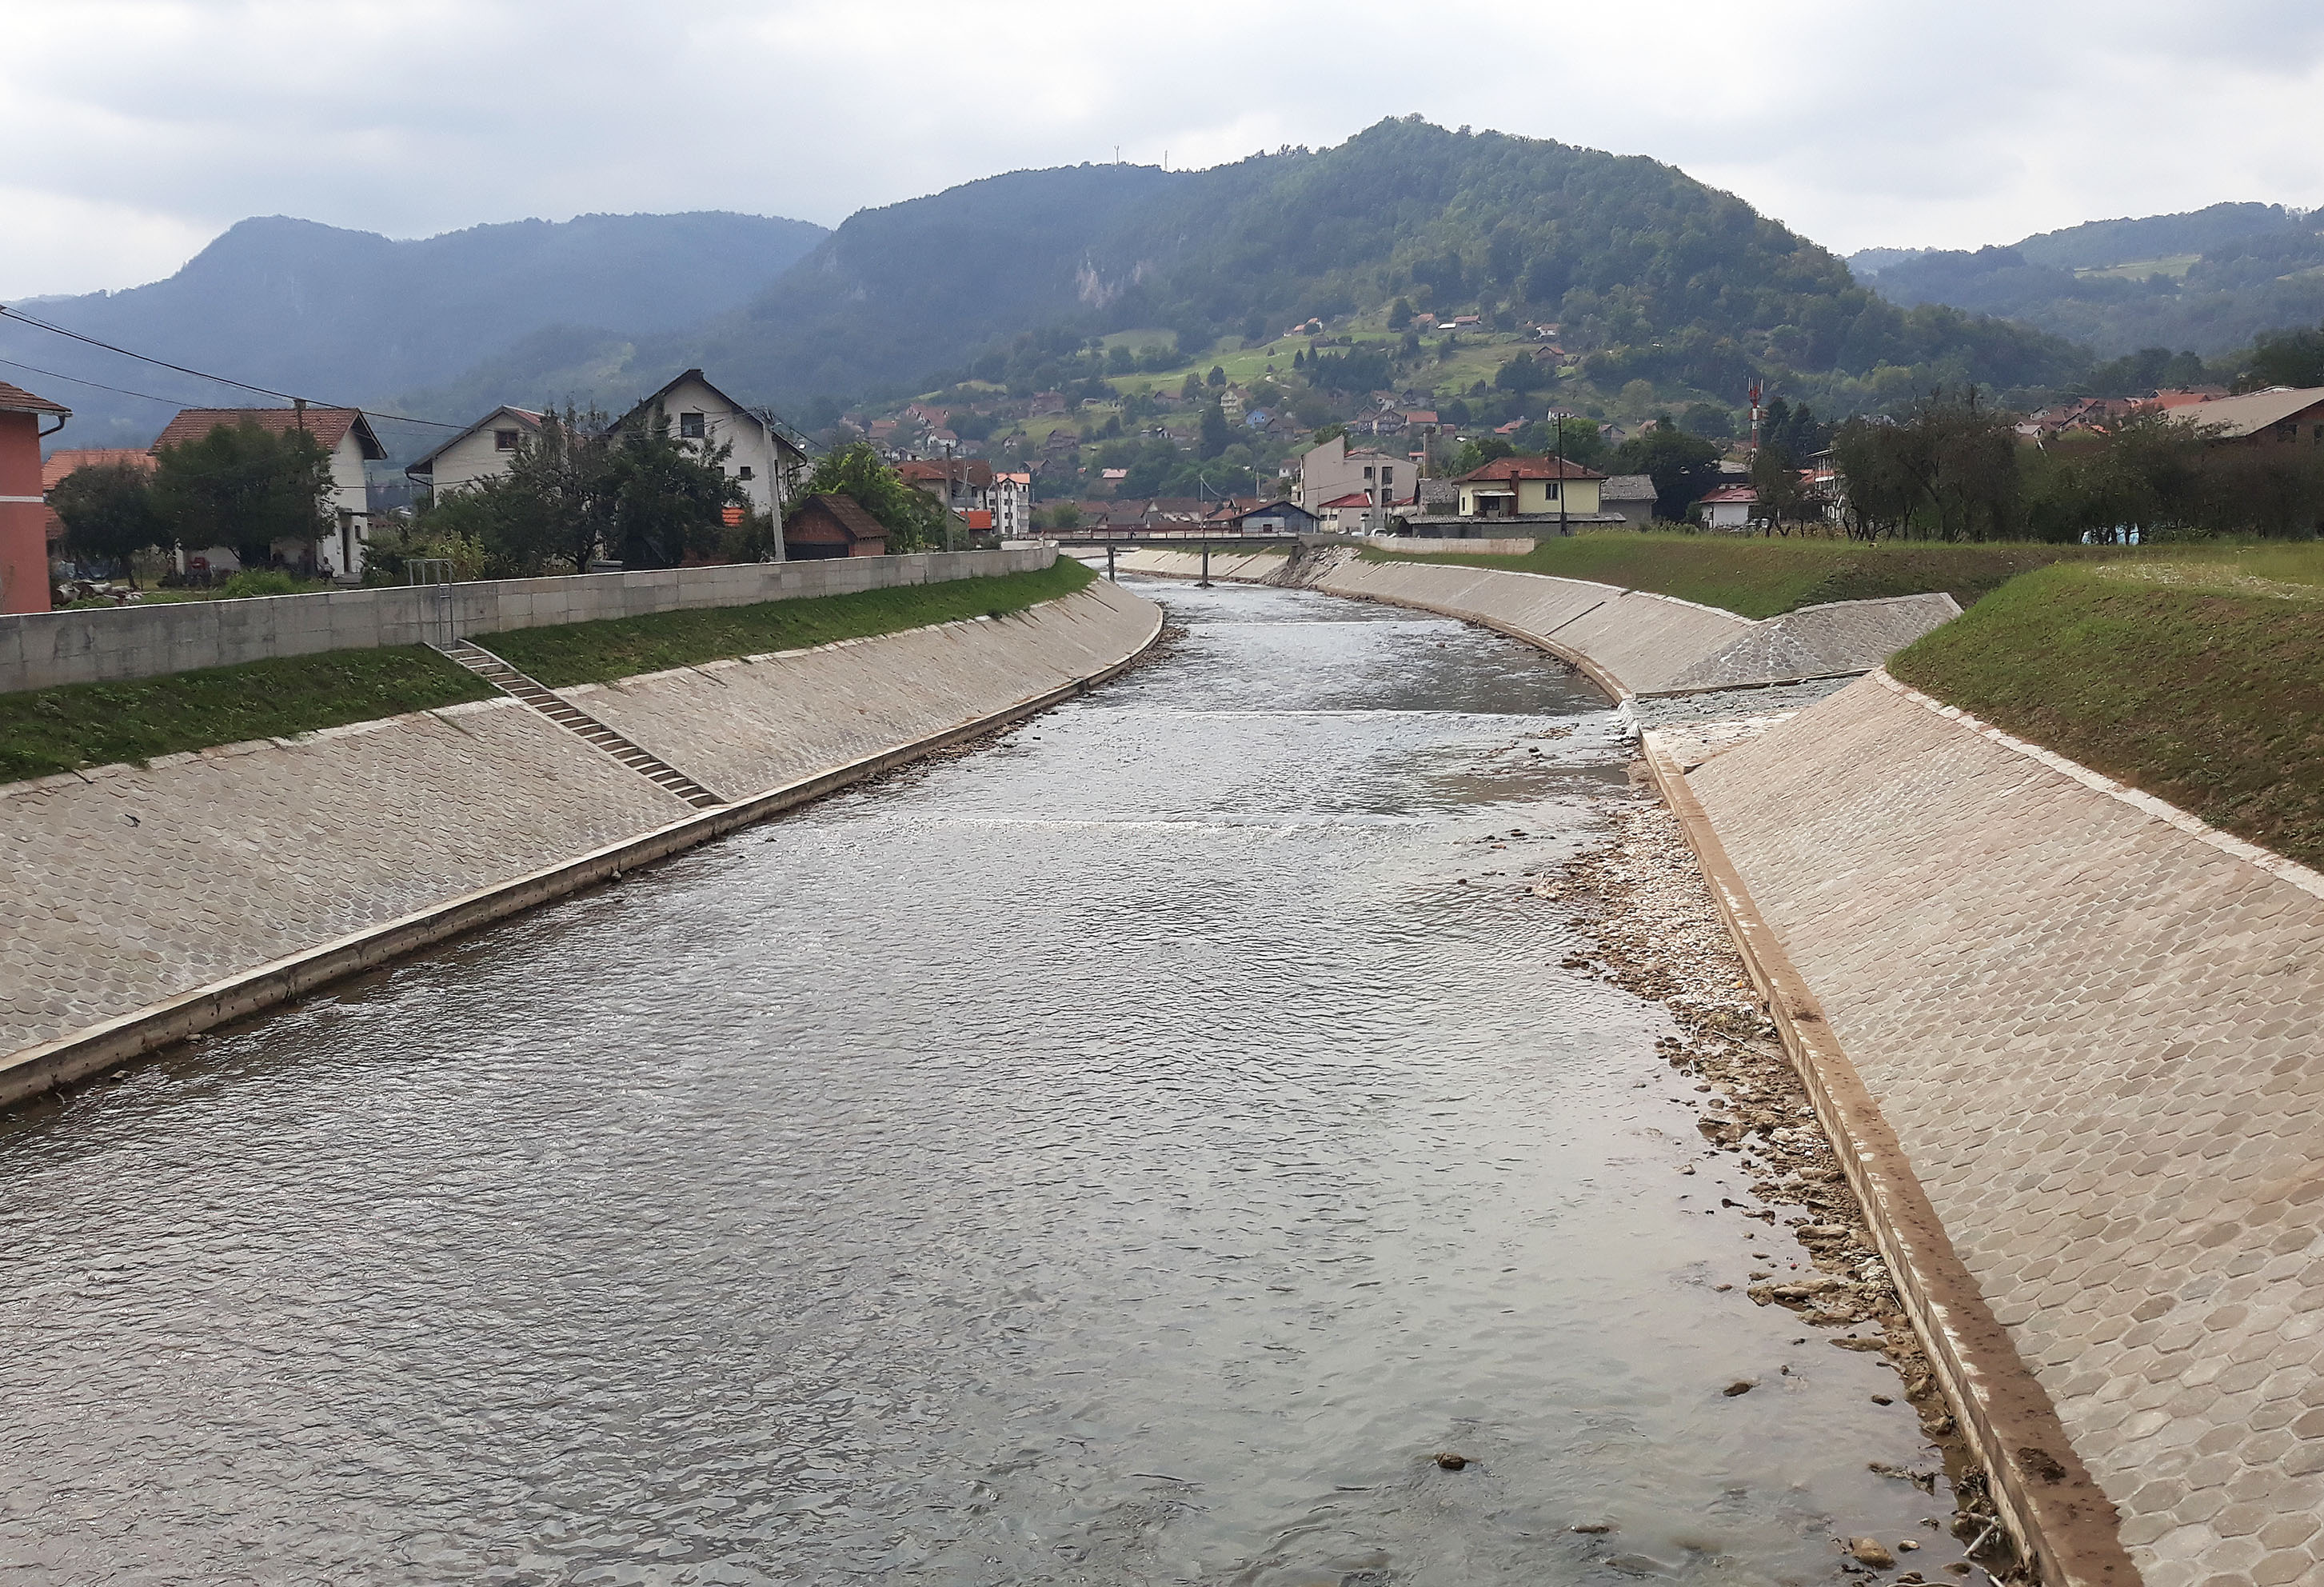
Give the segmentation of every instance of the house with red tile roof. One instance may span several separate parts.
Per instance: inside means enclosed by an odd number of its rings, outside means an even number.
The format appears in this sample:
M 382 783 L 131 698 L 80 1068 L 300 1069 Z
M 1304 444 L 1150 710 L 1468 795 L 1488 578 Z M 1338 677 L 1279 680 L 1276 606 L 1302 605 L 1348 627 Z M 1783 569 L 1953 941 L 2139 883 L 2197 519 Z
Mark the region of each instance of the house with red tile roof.
M 1701 509 L 1703 526 L 1709 529 L 1727 531 L 1748 530 L 1757 503 L 1756 490 L 1746 484 L 1718 488 L 1700 498 L 1696 505 Z
M 309 406 L 301 408 L 182 409 L 164 429 L 151 448 L 157 457 L 166 448 L 203 438 L 217 429 L 247 423 L 280 435 L 304 430 L 328 455 L 331 486 L 327 510 L 336 521 L 329 531 L 311 541 L 278 541 L 272 549 L 278 558 L 341 583 L 361 582 L 370 520 L 364 464 L 386 459 L 387 454 L 361 410 Z
M 149 450 L 132 448 L 57 448 L 42 464 L 42 493 L 44 498 L 66 477 L 82 467 L 128 466 L 150 473 L 156 463 Z M 52 558 L 63 536 L 63 524 L 51 509 L 46 512 L 45 539 Z
M 1376 505 L 1371 496 L 1362 490 L 1347 493 L 1317 504 L 1314 511 L 1321 531 L 1346 533 L 1366 533 L 1371 531 L 1370 516 Z
M 1566 458 L 1514 456 L 1491 461 L 1457 478 L 1461 516 L 1483 518 L 1551 515 L 1580 516 L 1593 519 L 1600 512 L 1600 489 L 1606 476 Z
M 61 429 L 71 410 L 6 383 L 0 383 L 0 614 L 47 612 L 51 608 L 50 571 L 45 525 L 49 516 L 42 493 L 42 439 Z
M 850 495 L 831 494 L 808 494 L 786 518 L 782 526 L 788 561 L 886 554 L 887 529 Z

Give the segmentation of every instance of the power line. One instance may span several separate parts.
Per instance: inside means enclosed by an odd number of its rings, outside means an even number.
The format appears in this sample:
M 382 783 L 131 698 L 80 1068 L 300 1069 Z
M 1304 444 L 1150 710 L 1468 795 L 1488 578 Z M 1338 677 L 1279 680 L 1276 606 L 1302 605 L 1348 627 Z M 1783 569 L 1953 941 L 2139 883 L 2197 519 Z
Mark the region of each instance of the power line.
M 161 397 L 93 382 L 8 359 L 0 359 L 0 364 L 49 378 L 112 392 L 182 407 L 183 403 L 178 399 Z
M 36 318 L 0 303 L 0 318 L 12 319 L 115 354 L 198 378 L 299 404 L 319 407 L 351 407 L 355 405 L 327 403 L 203 371 L 138 353 Z M 445 429 L 464 429 L 458 424 L 355 408 L 367 417 Z M 124 392 L 141 396 L 144 393 Z

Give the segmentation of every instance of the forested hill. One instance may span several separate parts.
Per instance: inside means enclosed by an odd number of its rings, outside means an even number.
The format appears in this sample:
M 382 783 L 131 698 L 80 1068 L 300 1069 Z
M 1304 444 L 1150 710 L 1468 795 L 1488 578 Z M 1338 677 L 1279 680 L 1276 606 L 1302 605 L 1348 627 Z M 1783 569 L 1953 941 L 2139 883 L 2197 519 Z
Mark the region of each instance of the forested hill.
M 2089 344 L 2106 355 L 2157 346 L 2215 355 L 2248 343 L 2261 331 L 2324 319 L 2324 217 L 2261 203 L 2223 203 L 2193 212 L 2094 222 L 1972 251 L 1874 249 L 1853 256 L 1851 263 L 1880 294 L 1902 305 L 1941 303 L 2008 318 Z
M 1383 122 L 1333 149 L 1284 151 L 1191 174 L 1113 165 L 1014 173 L 852 217 L 782 279 L 742 308 L 685 334 L 626 337 L 548 333 L 425 400 L 466 410 L 512 395 L 575 391 L 618 401 L 687 363 L 716 367 L 739 392 L 794 406 L 921 390 L 972 369 L 990 378 L 1038 378 L 1044 355 L 1118 330 L 1175 332 L 1180 347 L 1205 347 L 1221 336 L 1266 337 L 1314 315 L 1329 320 L 1405 298 L 1421 310 L 1480 313 L 1488 323 L 1555 322 L 1561 345 L 1590 356 L 1592 381 L 1609 388 L 1638 380 L 1736 401 L 1755 374 L 1828 406 L 1863 407 L 1944 381 L 2029 388 L 2070 379 L 2084 361 L 2077 349 L 2024 329 L 1939 308 L 1903 310 L 1858 286 L 1837 257 L 1667 164 L 1492 133 L 1451 132 L 1412 118 Z
M 106 342 L 330 402 L 381 403 L 415 386 L 436 383 L 543 327 L 576 322 L 647 333 L 673 328 L 742 302 L 779 277 L 828 233 L 817 225 L 781 218 L 710 213 L 585 217 L 561 223 L 526 221 L 482 226 L 412 242 L 283 217 L 248 219 L 229 229 L 169 279 L 127 291 L 31 300 L 16 307 Z M 68 445 L 144 445 L 171 416 L 172 402 L 225 405 L 263 400 L 106 354 L 24 326 L 0 323 L 0 357 L 168 399 L 160 403 L 0 367 L 0 375 L 51 395 L 75 409 Z

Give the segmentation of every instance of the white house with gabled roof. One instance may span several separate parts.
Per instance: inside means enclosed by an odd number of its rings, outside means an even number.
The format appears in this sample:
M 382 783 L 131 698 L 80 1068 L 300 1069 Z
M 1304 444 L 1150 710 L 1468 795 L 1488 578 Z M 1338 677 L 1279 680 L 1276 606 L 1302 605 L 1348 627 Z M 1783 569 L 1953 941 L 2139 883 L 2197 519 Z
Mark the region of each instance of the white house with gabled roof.
M 733 448 L 723 466 L 742 484 L 753 511 L 771 513 L 778 521 L 805 477 L 808 460 L 803 449 L 783 434 L 770 410 L 746 408 L 711 384 L 700 369 L 689 369 L 641 401 L 617 422 L 616 429 L 646 423 L 657 404 L 667 415 L 676 439 L 700 444 L 707 451 L 725 443 Z
M 404 469 L 407 476 L 439 494 L 462 488 L 506 474 L 524 444 L 540 432 L 541 414 L 503 404 Z

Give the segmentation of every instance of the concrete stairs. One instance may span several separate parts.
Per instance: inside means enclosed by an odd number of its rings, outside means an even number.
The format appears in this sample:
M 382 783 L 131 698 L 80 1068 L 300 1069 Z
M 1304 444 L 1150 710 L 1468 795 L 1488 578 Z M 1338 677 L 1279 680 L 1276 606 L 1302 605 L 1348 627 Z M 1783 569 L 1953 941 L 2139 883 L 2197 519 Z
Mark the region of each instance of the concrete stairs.
M 432 647 L 487 682 L 696 807 L 705 810 L 724 806 L 726 800 L 489 651 L 468 641 L 457 641 Z

